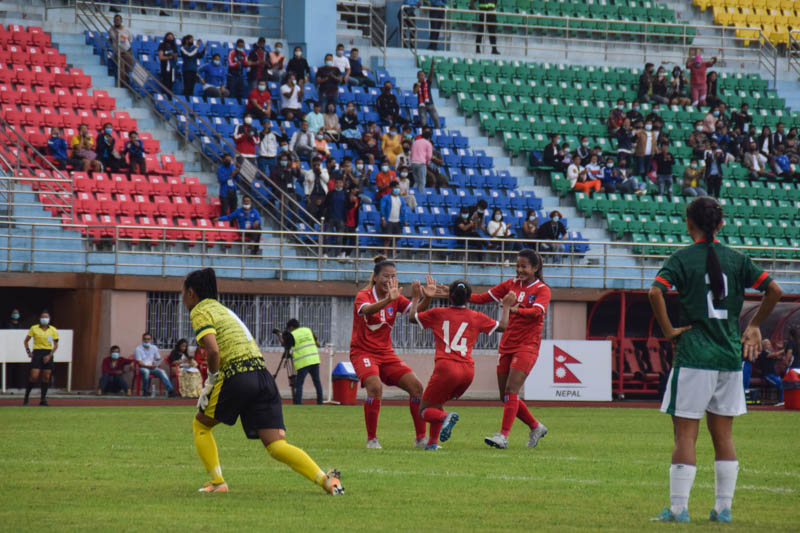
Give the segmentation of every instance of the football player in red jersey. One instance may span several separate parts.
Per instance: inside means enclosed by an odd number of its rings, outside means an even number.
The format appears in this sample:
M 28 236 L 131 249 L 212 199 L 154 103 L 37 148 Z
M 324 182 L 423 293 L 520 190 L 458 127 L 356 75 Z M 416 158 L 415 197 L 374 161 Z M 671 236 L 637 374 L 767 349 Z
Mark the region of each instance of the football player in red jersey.
M 367 433 L 367 448 L 380 449 L 380 444 L 377 438 L 377 428 L 382 392 L 382 384 L 399 387 L 410 394 L 409 405 L 416 432 L 415 447 L 424 448 L 426 425 L 419 413 L 423 385 L 412 370 L 394 352 L 391 339 L 391 331 L 398 314 L 409 312 L 411 301 L 403 295 L 398 283 L 395 264 L 386 260 L 382 255 L 375 259 L 375 267 L 368 287 L 358 293 L 355 300 L 354 308 L 352 336 L 350 348 L 350 359 L 361 382 L 367 393 L 364 410 Z M 431 291 L 427 286 L 424 292 L 434 295 L 435 282 L 429 277 L 429 284 L 434 283 Z M 427 302 L 422 304 L 422 310 L 427 307 Z
M 418 312 L 419 305 L 429 299 L 420 286 L 415 285 L 409 320 L 433 331 L 435 340 L 435 365 L 433 373 L 423 394 L 420 409 L 421 417 L 431 425 L 426 450 L 437 450 L 440 433 L 442 443 L 448 440 L 459 417 L 457 413 L 443 411 L 443 405 L 449 400 L 459 398 L 469 388 L 474 376 L 474 363 L 471 354 L 480 332 L 491 334 L 496 331 L 504 331 L 508 325 L 510 308 L 516 303 L 516 295 L 509 291 L 502 300 L 503 310 L 500 321 L 492 319 L 480 312 L 468 309 L 466 305 L 473 290 L 466 281 L 456 280 L 449 287 L 450 306 Z M 427 291 L 434 287 L 435 283 L 427 286 Z
M 545 314 L 551 298 L 550 288 L 542 281 L 542 260 L 538 253 L 529 249 L 524 249 L 519 252 L 516 265 L 516 278 L 507 280 L 482 294 L 473 294 L 469 301 L 473 303 L 501 302 L 505 295 L 513 291 L 516 295 L 516 305 L 511 308 L 508 328 L 503 334 L 499 348 L 500 357 L 497 367 L 499 391 L 504 403 L 501 431 L 485 439 L 486 444 L 504 450 L 508 445 L 508 436 L 516 416 L 530 427 L 528 447 L 533 449 L 547 432 L 547 428 L 535 419 L 528 408 L 519 398 L 519 392 L 538 357 Z

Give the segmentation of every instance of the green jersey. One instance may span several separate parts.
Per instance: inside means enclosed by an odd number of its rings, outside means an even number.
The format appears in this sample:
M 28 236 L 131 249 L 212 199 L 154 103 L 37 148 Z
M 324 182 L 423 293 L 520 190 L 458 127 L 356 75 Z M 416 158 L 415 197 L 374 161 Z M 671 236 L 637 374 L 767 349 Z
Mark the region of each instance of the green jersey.
M 674 367 L 687 367 L 716 370 L 741 370 L 741 350 L 739 317 L 744 300 L 745 289 L 750 288 L 765 291 L 771 280 L 770 276 L 755 265 L 750 258 L 715 241 L 712 245 L 717 254 L 723 272 L 724 296 L 720 302 L 714 303 L 706 267 L 708 248 L 706 243 L 699 242 L 679 250 L 667 259 L 652 285 L 666 292 L 674 285 L 680 297 L 680 310 L 678 327 L 691 325 L 692 329 L 685 332 L 679 337 L 675 350 Z

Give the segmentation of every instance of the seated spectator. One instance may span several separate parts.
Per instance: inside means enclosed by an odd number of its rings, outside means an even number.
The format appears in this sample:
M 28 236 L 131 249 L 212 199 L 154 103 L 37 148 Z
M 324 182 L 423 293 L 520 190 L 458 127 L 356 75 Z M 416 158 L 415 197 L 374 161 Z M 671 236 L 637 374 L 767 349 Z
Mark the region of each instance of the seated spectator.
M 48 153 L 55 161 L 53 165 L 60 169 L 65 170 L 68 164 L 71 164 L 67 155 L 67 146 L 66 142 L 62 137 L 61 129 L 57 127 L 53 127 L 50 132 L 50 136 L 48 140 Z
M 687 106 L 691 104 L 691 100 L 688 96 L 688 89 L 689 82 L 680 66 L 676 65 L 673 69 L 669 82 L 667 94 L 671 105 Z
M 179 53 L 173 32 L 167 32 L 157 49 L 157 56 L 160 62 L 160 80 L 163 86 L 171 93 L 176 77 L 176 73 L 177 61 Z
M 178 377 L 177 368 L 173 365 L 183 359 L 187 359 L 191 357 L 188 352 L 188 340 L 182 337 L 175 345 L 167 359 L 167 363 L 170 368 L 170 376 L 176 383 Z
M 302 120 L 300 129 L 293 133 L 289 146 L 290 151 L 294 153 L 296 157 L 304 159 L 309 159 L 312 155 L 314 151 L 314 134 L 310 131 L 308 121 L 306 120 Z
M 776 371 L 776 361 L 783 359 L 784 351 L 774 351 L 769 340 L 762 340 L 762 349 L 757 358 L 756 362 L 761 372 L 762 379 L 769 385 L 778 390 L 778 403 L 782 405 L 784 398 L 781 375 Z
M 709 106 L 714 107 L 718 106 L 721 102 L 718 96 L 717 89 L 717 73 L 713 71 L 708 73 L 707 77 L 706 88 L 706 100 L 705 104 Z
M 266 72 L 270 65 L 268 52 L 266 50 L 266 41 L 264 37 L 260 37 L 253 46 L 247 58 L 249 68 L 248 77 L 248 87 L 250 91 L 254 90 L 258 86 L 259 82 L 267 82 Z M 252 99 L 252 92 L 250 97 Z
M 106 171 L 115 173 L 119 172 L 124 162 L 123 158 L 115 149 L 115 140 L 113 136 L 113 128 L 111 123 L 105 123 L 102 131 L 98 133 L 97 149 L 97 158 L 103 166 Z
M 198 71 L 198 77 L 199 81 L 202 85 L 204 97 L 226 97 L 231 94 L 226 86 L 226 77 L 227 69 L 222 63 L 220 54 L 216 53 L 212 55 L 212 61 L 204 64 Z
M 731 140 L 729 135 L 727 126 L 719 121 L 718 120 L 715 126 L 715 130 L 710 136 L 711 142 L 713 146 L 716 142 L 717 147 L 718 146 L 725 152 L 727 153 Z
M 779 145 L 775 150 L 775 154 L 773 168 L 774 171 L 777 176 L 785 180 L 795 180 L 798 176 L 795 170 L 795 166 L 794 165 L 786 154 L 783 145 Z
M 390 127 L 397 124 L 404 125 L 408 122 L 400 116 L 400 107 L 396 97 L 392 91 L 392 85 L 390 81 L 385 81 L 380 95 L 377 97 L 376 104 L 377 111 L 382 121 Z
M 219 183 L 220 213 L 226 215 L 232 212 L 237 208 L 238 200 L 237 194 L 238 190 L 239 172 L 238 167 L 234 165 L 232 155 L 226 154 L 222 157 L 222 162 L 217 171 L 217 178 Z
M 286 68 L 286 76 L 293 74 L 297 83 L 301 85 L 309 81 L 310 68 L 306 60 L 303 56 L 302 46 L 295 46 L 293 53 L 293 57 L 289 61 Z
M 396 183 L 397 177 L 395 171 L 390 169 L 388 162 L 382 162 L 380 169 L 376 176 L 376 186 L 378 190 L 376 198 L 376 201 L 380 201 L 382 197 L 391 193 L 392 187 L 392 183 Z
M 603 172 L 603 188 L 606 193 L 610 193 L 619 192 L 625 194 L 634 194 L 638 196 L 646 194 L 647 186 L 645 182 L 639 182 L 636 178 L 632 176 L 630 171 L 627 167 L 627 162 L 623 159 L 619 161 L 619 166 L 615 166 L 613 159 L 608 158 Z
M 198 79 L 198 66 L 199 60 L 203 58 L 206 50 L 202 45 L 202 40 L 199 39 L 195 42 L 192 35 L 183 36 L 180 52 L 182 59 L 182 63 L 183 85 L 184 95 L 187 99 L 194 95 L 194 89 Z
M 771 179 L 775 179 L 775 174 L 769 170 L 769 158 L 758 150 L 756 143 L 751 143 L 747 153 L 745 153 L 743 160 L 743 166 L 749 170 L 749 177 L 755 179 L 762 178 Z
M 768 158 L 774 153 L 774 148 L 773 139 L 772 135 L 771 130 L 766 124 L 762 129 L 761 135 L 756 139 L 756 143 L 758 148 L 760 152 Z
M 412 186 L 409 176 L 410 172 L 409 167 L 399 167 L 399 172 L 398 185 L 400 189 L 400 194 L 406 203 L 407 206 L 412 210 L 416 209 L 417 203 L 415 196 L 410 193 Z
M 330 178 L 334 185 L 328 192 L 326 196 L 324 206 L 325 226 L 324 231 L 342 234 L 345 229 L 345 221 L 348 198 L 348 194 L 345 190 L 341 180 Z M 323 257 L 336 256 L 340 259 L 346 259 L 345 251 L 341 249 L 342 241 L 342 236 L 338 235 L 334 237 L 327 236 L 323 239 L 328 243 L 336 245 L 326 249 Z
M 298 84 L 294 72 L 289 72 L 285 83 L 280 87 L 281 99 L 281 112 L 286 120 L 294 121 L 295 119 L 299 120 L 303 120 L 305 115 L 302 111 L 302 105 L 304 94 L 304 90 L 302 84 Z
M 531 209 L 527 209 L 525 220 L 521 224 L 519 236 L 518 237 L 527 241 L 535 240 L 538 229 L 538 216 L 535 210 Z M 532 248 L 532 246 L 525 245 L 524 247 Z
M 13 308 L 9 316 L 9 319 L 3 324 L 3 329 L 28 329 L 22 322 L 20 312 L 18 308 Z
M 644 119 L 645 124 L 648 120 L 653 123 L 653 129 L 655 130 L 657 121 L 661 120 L 660 115 L 661 110 L 660 105 L 658 102 L 652 104 L 651 111 Z
M 257 152 L 257 162 L 258 168 L 263 174 L 268 174 L 277 163 L 277 157 L 279 149 L 279 140 L 278 136 L 267 124 L 261 134 Z M 283 137 L 284 130 L 281 125 L 281 132 Z
M 376 85 L 374 81 L 368 77 L 367 73 L 370 71 L 369 67 L 363 65 L 357 48 L 352 48 L 350 53 L 349 62 L 350 73 L 349 78 L 349 84 L 353 85 L 371 87 L 375 87 Z
M 72 139 L 70 144 L 73 151 L 73 167 L 80 170 L 99 172 L 103 170 L 101 164 L 97 159 L 97 154 L 95 151 L 95 141 L 90 133 L 86 124 L 81 124 L 77 134 Z
M 289 152 L 283 151 L 277 155 L 277 165 L 270 170 L 270 180 L 277 185 L 282 193 L 280 201 L 286 208 L 288 203 L 283 195 L 284 194 L 298 201 L 300 200 L 296 190 L 296 184 L 302 177 L 299 165 L 292 165 L 289 160 Z
M 668 91 L 668 83 L 666 77 L 666 69 L 662 66 L 660 66 L 657 71 L 655 78 L 653 80 L 651 97 L 652 101 L 664 104 L 669 104 Z
M 604 176 L 603 167 L 600 166 L 599 162 L 599 158 L 598 154 L 594 153 L 589 157 L 588 163 L 585 167 L 589 180 L 602 180 Z
M 716 124 L 719 118 L 720 112 L 717 107 L 711 107 L 708 111 L 704 118 L 703 124 L 704 128 L 704 132 L 709 135 L 713 134 L 716 130 Z
M 146 164 L 144 148 L 141 140 L 140 140 L 136 131 L 129 131 L 128 141 L 125 144 L 123 153 L 128 155 L 128 164 L 131 174 L 138 174 L 142 175 L 146 174 Z
M 703 179 L 703 171 L 698 166 L 698 161 L 693 158 L 690 162 L 689 166 L 685 168 L 683 177 L 682 186 L 683 195 L 688 197 L 701 196 L 708 194 L 700 185 L 700 184 Z
M 741 131 L 745 131 L 749 126 L 752 122 L 752 116 L 748 114 L 749 108 L 749 104 L 743 101 L 739 112 L 734 111 L 731 115 L 731 121 L 734 128 L 737 128 Z
M 227 75 L 227 86 L 231 97 L 242 99 L 246 98 L 247 94 L 247 89 L 246 70 L 250 65 L 247 59 L 247 55 L 245 51 L 245 43 L 243 39 L 238 39 L 234 49 L 228 54 L 227 63 L 228 68 Z
M 551 253 L 558 254 L 564 251 L 564 245 L 555 241 L 564 240 L 567 236 L 567 230 L 563 223 L 561 213 L 555 209 L 549 215 L 549 220 L 538 227 L 536 238 L 539 240 L 551 242 L 542 242 L 538 243 L 538 250 Z M 560 256 L 555 254 L 554 258 L 555 262 L 560 262 Z
M 705 165 L 704 174 L 707 194 L 717 198 L 720 196 L 723 174 L 723 169 L 726 162 L 726 154 L 718 147 L 714 147 L 713 150 L 707 150 L 704 154 L 704 161 Z
M 150 385 L 150 373 L 159 378 L 167 389 L 170 397 L 176 396 L 176 392 L 166 373 L 162 369 L 158 368 L 161 363 L 161 356 L 159 350 L 152 342 L 152 338 L 151 333 L 147 332 L 142 335 L 142 343 L 135 348 L 135 361 L 138 363 L 139 371 L 142 381 L 142 396 L 151 396 Z
M 476 229 L 485 233 L 486 229 L 485 221 L 488 204 L 485 199 L 479 199 L 476 204 L 476 205 L 469 208 L 470 218 Z
M 353 103 L 348 103 L 345 108 L 345 110 L 340 120 L 341 136 L 348 139 L 360 139 L 361 133 L 358 128 L 359 126 L 359 122 L 356 110 Z
M 238 229 L 243 230 L 261 230 L 261 218 L 257 209 L 253 209 L 252 203 L 250 197 L 244 196 L 242 200 L 242 206 L 228 215 L 220 216 L 219 220 L 225 221 L 234 220 Z M 243 242 L 248 243 L 254 243 L 249 247 L 251 255 L 258 255 L 259 251 L 260 233 L 254 232 L 246 232 L 242 234 Z
M 636 123 L 640 122 L 644 123 L 644 118 L 640 111 L 641 105 L 639 101 L 637 101 L 632 103 L 631 108 L 626 114 L 626 118 L 630 119 L 630 123 L 634 126 L 634 129 L 636 129 Z
M 382 154 L 377 140 L 370 131 L 365 131 L 362 135 L 358 152 L 363 159 L 369 164 L 376 164 L 376 162 L 381 160 Z
M 636 159 L 638 175 L 644 177 L 651 171 L 652 157 L 657 153 L 657 136 L 653 129 L 652 120 L 646 120 L 643 129 L 634 132 L 636 139 L 635 144 L 634 155 Z
M 651 63 L 646 63 L 643 71 L 639 78 L 637 93 L 637 101 L 642 102 L 649 102 L 652 92 L 654 65 Z
M 328 190 L 329 175 L 326 168 L 322 167 L 322 160 L 316 156 L 311 159 L 311 169 L 304 171 L 304 190 L 307 201 L 307 209 L 312 216 L 319 219 L 323 214 L 323 206 Z
M 130 395 L 131 391 L 122 374 L 126 366 L 133 363 L 133 359 L 120 357 L 120 350 L 119 346 L 115 345 L 110 348 L 110 355 L 103 359 L 102 364 L 102 374 L 97 391 L 98 396 L 108 393 L 117 393 L 121 392 L 125 395 Z
M 199 369 L 199 362 L 188 351 L 188 343 L 186 339 L 180 339 L 171 353 L 168 360 L 173 376 L 177 381 L 179 391 L 181 396 L 194 398 L 199 397 L 202 391 L 203 378 Z
M 391 166 L 396 166 L 396 162 L 398 155 L 402 153 L 402 137 L 398 134 L 396 126 L 390 124 L 388 132 L 384 133 L 381 139 L 381 145 L 383 154 L 385 158 Z
M 335 66 L 332 54 L 325 54 L 325 65 L 319 68 L 316 75 L 315 80 L 318 86 L 318 93 L 322 107 L 327 108 L 328 103 L 338 103 L 338 93 L 339 85 L 344 83 L 343 76 L 339 68 Z
M 444 164 L 443 159 L 440 152 L 435 149 L 431 158 L 431 162 L 426 169 L 426 187 L 434 187 L 439 194 L 441 192 L 441 188 L 449 186 L 449 179 L 441 168 Z
M 610 110 L 609 114 L 606 121 L 606 125 L 610 136 L 614 136 L 622 126 L 625 118 L 625 100 L 622 98 L 618 98 L 616 107 Z
M 344 45 L 340 43 L 336 45 L 335 54 L 332 59 L 335 67 L 338 69 L 343 78 L 342 84 L 349 84 L 349 80 L 351 72 L 350 62 L 345 53 Z
M 795 369 L 800 368 L 800 352 L 797 350 L 800 349 L 800 337 L 796 328 L 793 327 L 788 330 L 789 337 L 784 344 L 783 349 L 784 347 L 785 360 L 788 367 Z
M 466 206 L 461 206 L 459 215 L 454 222 L 453 230 L 453 234 L 458 237 L 465 237 L 458 240 L 459 247 L 466 251 L 470 249 L 477 250 L 482 250 L 483 246 L 482 242 L 475 239 L 480 238 L 479 230 L 483 229 L 483 215 L 476 210 L 471 213 L 471 209 Z M 478 253 L 475 260 L 482 261 L 482 253 Z M 465 238 L 473 238 L 469 241 Z M 469 256 L 468 253 L 466 259 L 468 260 Z
M 580 158 L 575 157 L 571 161 L 571 162 L 567 168 L 566 175 L 567 180 L 569 181 L 572 188 L 577 181 L 579 174 L 585 169 L 580 163 Z
M 326 160 L 330 154 L 330 150 L 326 141 L 324 133 L 321 130 L 316 133 L 314 140 L 314 156 L 318 157 L 323 160 Z
M 693 156 L 697 158 L 701 158 L 705 150 L 709 147 L 710 141 L 705 129 L 705 124 L 701 121 L 697 121 L 695 124 L 695 130 L 690 135 L 687 141 L 687 145 L 693 149 Z
M 667 143 L 662 143 L 658 154 L 653 158 L 656 165 L 656 172 L 659 195 L 666 194 L 671 201 L 673 197 L 673 181 L 672 168 L 674 164 L 674 157 L 669 151 L 669 147 Z
M 347 236 L 344 241 L 345 250 L 345 256 L 349 258 L 356 243 L 355 234 L 359 224 L 359 214 L 360 200 L 358 187 L 353 186 L 348 189 L 348 195 L 346 207 L 345 222 L 345 232 Z
M 785 143 L 787 135 L 785 131 L 785 126 L 783 122 L 778 122 L 776 125 L 776 131 L 772 135 L 773 142 L 773 146 L 777 146 Z
M 315 101 L 313 104 L 313 111 L 309 113 L 305 117 L 305 119 L 308 123 L 308 130 L 312 133 L 316 133 L 324 128 L 324 117 L 321 111 L 321 104 Z
M 276 42 L 269 54 L 269 58 L 268 67 L 266 73 L 266 77 L 268 81 L 276 82 L 280 82 L 284 74 L 284 71 L 286 67 L 286 59 L 282 52 L 283 46 L 281 42 Z
M 243 121 L 245 123 L 237 125 L 234 131 L 233 138 L 237 152 L 237 156 L 249 160 L 255 164 L 256 152 L 256 148 L 259 142 L 259 137 L 257 132 L 252 125 L 253 119 L 249 114 L 245 114 Z
M 400 190 L 397 181 L 393 181 L 388 185 L 392 193 L 383 196 L 380 200 L 381 226 L 383 234 L 394 235 L 401 235 L 403 230 L 403 226 L 407 226 L 406 213 L 407 208 L 405 202 L 400 194 Z M 384 239 L 384 245 L 387 251 L 387 257 L 390 244 L 392 249 L 395 249 L 396 239 L 393 237 Z
M 590 196 L 595 192 L 599 192 L 602 188 L 602 181 L 599 179 L 590 179 L 587 171 L 584 167 L 580 167 L 576 182 L 571 185 L 573 189 L 579 192 L 583 192 Z
M 266 126 L 270 120 L 278 118 L 272 108 L 271 96 L 270 92 L 267 88 L 267 82 L 262 80 L 258 82 L 254 88 L 249 93 L 246 111 L 248 114 L 257 119 Z
M 551 134 L 551 141 L 543 150 L 542 160 L 545 166 L 553 167 L 557 171 L 562 172 L 566 169 L 562 165 L 559 157 L 560 145 L 560 138 L 559 134 Z
M 323 131 L 326 138 L 332 142 L 339 142 L 341 134 L 341 128 L 336 110 L 336 106 L 333 104 L 329 104 L 325 114 L 323 116 L 324 118 L 322 131 Z
M 502 210 L 495 208 L 492 214 L 492 218 L 487 225 L 487 233 L 489 236 L 489 240 L 487 244 L 490 249 L 498 250 L 502 248 L 501 239 L 507 239 L 513 236 L 510 228 L 503 220 Z M 506 250 L 512 248 L 511 243 L 504 246 Z

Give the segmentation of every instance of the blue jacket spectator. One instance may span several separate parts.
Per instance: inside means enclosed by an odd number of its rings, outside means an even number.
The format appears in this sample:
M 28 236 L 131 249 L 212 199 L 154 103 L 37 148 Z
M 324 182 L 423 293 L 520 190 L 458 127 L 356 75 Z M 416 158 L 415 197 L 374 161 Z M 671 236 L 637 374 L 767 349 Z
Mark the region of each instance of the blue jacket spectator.
M 245 198 L 243 201 L 243 207 L 238 208 L 230 214 L 219 217 L 219 220 L 226 221 L 235 220 L 238 229 L 257 229 L 261 227 L 261 218 L 257 210 L 251 208 L 246 210 L 245 206 L 250 206 L 249 198 Z
M 187 99 L 194 94 L 194 87 L 198 80 L 198 75 L 199 61 L 204 55 L 206 50 L 200 39 L 195 43 L 192 35 L 186 35 L 181 42 L 180 53 L 183 60 L 182 68 L 183 78 L 184 95 Z
M 146 165 L 144 148 L 141 140 L 139 140 L 137 132 L 131 131 L 129 134 L 129 139 L 125 144 L 124 149 L 124 153 L 128 154 L 129 158 L 129 167 L 132 174 L 146 174 Z
M 402 196 L 391 194 L 387 194 L 381 198 L 380 205 L 380 210 L 381 218 L 387 221 L 389 221 L 392 205 L 392 198 L 394 197 L 399 199 L 401 203 L 400 212 L 400 218 L 399 222 L 404 225 L 407 223 L 406 215 L 407 207 L 405 201 Z
M 66 165 L 67 159 L 67 145 L 65 140 L 60 135 L 60 131 L 58 128 L 54 128 L 51 132 L 51 136 L 48 140 L 48 150 L 50 155 L 57 161 L 58 161 L 62 168 Z
M 232 158 L 230 154 L 226 154 L 223 158 L 223 162 L 218 169 L 217 176 L 220 187 L 219 195 L 220 199 L 221 215 L 227 215 L 234 211 L 237 207 L 238 199 L 237 199 L 239 172 L 237 168 L 233 163 Z
M 227 68 L 222 62 L 219 54 L 213 54 L 211 62 L 205 64 L 198 70 L 198 78 L 203 87 L 204 95 L 212 97 L 228 96 L 229 92 L 226 86 L 227 72 Z

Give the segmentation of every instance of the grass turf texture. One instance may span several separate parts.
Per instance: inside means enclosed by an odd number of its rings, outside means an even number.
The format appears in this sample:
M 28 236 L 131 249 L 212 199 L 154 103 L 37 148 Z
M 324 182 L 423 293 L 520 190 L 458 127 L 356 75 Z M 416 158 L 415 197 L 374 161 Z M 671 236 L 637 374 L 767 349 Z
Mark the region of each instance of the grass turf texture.
M 265 528 L 281 531 L 357 530 L 408 531 L 501 530 L 661 530 L 680 526 L 648 522 L 668 503 L 668 470 L 672 441 L 670 418 L 648 409 L 534 408 L 550 432 L 535 450 L 526 450 L 527 428 L 517 421 L 512 431 L 509 450 L 490 449 L 482 441 L 499 427 L 502 408 L 463 407 L 452 439 L 438 453 L 412 449 L 413 431 L 407 407 L 383 407 L 378 432 L 384 450 L 365 450 L 362 407 L 285 406 L 288 440 L 304 448 L 324 468 L 341 468 L 345 497 L 332 498 L 282 464 L 271 459 L 259 442 L 246 440 L 240 427 L 217 426 L 215 433 L 230 494 L 199 494 L 195 491 L 208 478 L 193 447 L 191 428 L 192 407 L 152 407 L 0 408 L 3 436 L 0 440 L 1 481 L 0 530 L 11 531 L 143 531 L 246 531 Z M 800 415 L 786 412 L 755 412 L 738 419 L 733 430 L 742 467 L 733 508 L 734 524 L 724 526 L 726 531 L 797 531 L 799 518 L 791 513 L 800 495 L 800 456 L 796 454 Z M 693 529 L 721 527 L 707 520 L 713 501 L 713 451 L 704 426 L 698 442 L 698 473 L 690 504 Z

